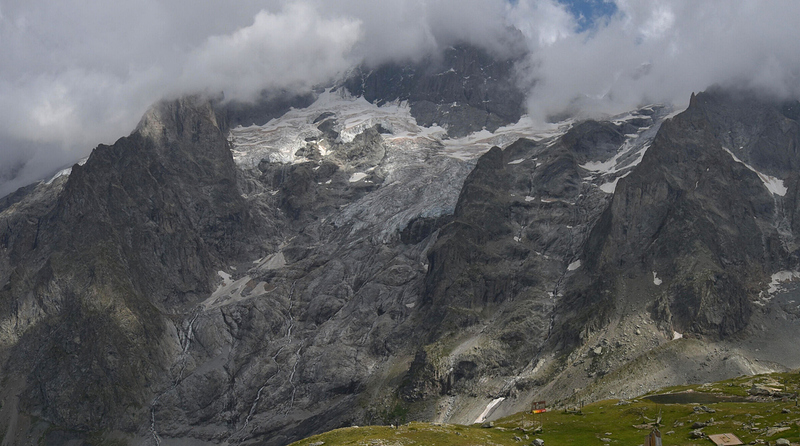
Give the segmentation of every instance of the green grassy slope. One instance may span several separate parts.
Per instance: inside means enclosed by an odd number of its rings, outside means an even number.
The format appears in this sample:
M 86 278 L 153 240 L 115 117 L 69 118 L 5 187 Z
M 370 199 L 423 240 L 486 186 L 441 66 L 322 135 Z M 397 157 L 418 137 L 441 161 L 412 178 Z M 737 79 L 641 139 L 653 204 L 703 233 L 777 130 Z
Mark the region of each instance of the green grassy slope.
M 645 398 L 630 401 L 608 400 L 585 405 L 580 411 L 560 409 L 537 415 L 521 413 L 494 422 L 492 427 L 430 424 L 416 422 L 396 427 L 376 426 L 343 428 L 297 442 L 292 446 L 349 445 L 377 446 L 434 445 L 529 445 L 537 438 L 544 440 L 545 445 L 641 445 L 657 419 L 661 418 L 660 428 L 664 445 L 713 445 L 709 438 L 692 438 L 696 423 L 706 424 L 700 429 L 705 435 L 733 433 L 746 444 L 753 442 L 774 444 L 777 439 L 784 438 L 800 444 L 800 408 L 793 397 L 770 397 L 764 396 L 750 401 L 697 404 L 657 404 Z M 785 373 L 742 377 L 711 384 L 666 388 L 661 393 L 691 392 L 697 394 L 729 395 L 743 397 L 755 385 L 760 387 L 763 393 L 796 394 L 800 385 L 800 373 Z

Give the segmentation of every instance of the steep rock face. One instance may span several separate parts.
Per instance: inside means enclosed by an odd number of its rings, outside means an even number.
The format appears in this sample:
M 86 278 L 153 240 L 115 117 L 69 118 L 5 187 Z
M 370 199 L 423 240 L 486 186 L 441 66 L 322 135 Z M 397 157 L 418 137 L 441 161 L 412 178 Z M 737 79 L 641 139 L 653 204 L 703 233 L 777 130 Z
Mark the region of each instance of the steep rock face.
M 161 396 L 153 407 L 159 438 L 192 438 L 204 441 L 285 444 L 308 434 L 366 420 L 386 421 L 386 407 L 394 401 L 393 389 L 402 377 L 404 362 L 413 351 L 409 347 L 428 327 L 418 324 L 419 291 L 425 272 L 426 253 L 440 224 L 452 210 L 470 164 L 438 153 L 440 146 L 380 132 L 380 126 L 369 127 L 345 143 L 335 129 L 340 128 L 334 112 L 310 118 L 321 134 L 306 139 L 301 150 L 318 154 L 294 164 L 269 161 L 276 157 L 265 156 L 255 169 L 242 172 L 253 184 L 250 196 L 268 200 L 281 210 L 288 230 L 281 234 L 274 252 L 247 265 L 223 269 L 233 277 L 194 310 L 192 329 L 196 339 L 188 348 L 184 379 Z M 198 387 L 208 391 L 198 395 Z
M 592 120 L 588 120 L 577 124 L 563 137 L 563 145 L 570 148 L 577 158 L 579 162 L 583 163 L 594 160 L 604 160 L 613 156 L 624 142 L 626 133 L 635 133 L 638 128 L 629 122 L 619 125 L 609 122 L 600 122 Z M 652 118 L 646 117 L 639 117 L 632 121 L 642 127 L 653 124 Z
M 596 185 L 584 180 L 586 173 L 580 164 L 608 159 L 619 150 L 626 138 L 612 124 L 588 121 L 575 126 L 558 139 L 535 142 L 521 139 L 504 150 L 495 147 L 481 157 L 463 187 L 453 216 L 454 222 L 444 228 L 431 255 L 431 270 L 427 279 L 427 297 L 435 303 L 460 304 L 458 300 L 473 298 L 475 302 L 463 302 L 464 306 L 469 307 L 511 298 L 520 292 L 489 291 L 477 289 L 447 290 L 459 275 L 476 280 L 481 276 L 468 273 L 468 268 L 475 267 L 481 261 L 498 266 L 504 262 L 541 261 L 553 256 L 559 262 L 570 263 L 587 232 L 607 200 L 607 195 L 598 190 Z M 545 274 L 552 282 L 560 274 L 537 264 L 498 267 L 498 271 L 511 271 L 518 269 L 528 275 Z M 496 280 L 504 284 L 525 283 L 523 277 Z M 500 240 L 502 245 L 494 246 Z
M 236 257 L 248 249 L 241 244 L 242 235 L 253 231 L 245 203 L 237 187 L 237 171 L 233 163 L 229 146 L 209 102 L 191 97 L 175 101 L 159 103 L 144 116 L 139 126 L 131 137 L 122 139 L 113 146 L 99 146 L 86 165 L 73 170 L 60 206 L 59 220 L 82 219 L 75 224 L 90 231 L 108 226 L 120 245 L 130 250 L 126 255 L 130 263 L 142 269 L 137 281 L 153 288 L 142 290 L 160 305 L 167 307 L 193 301 L 198 295 L 210 292 L 212 275 L 222 258 Z M 93 211 L 96 215 L 85 215 L 82 205 Z M 89 234 L 76 234 L 82 240 L 90 240 Z
M 798 170 L 800 160 L 798 156 L 798 111 L 800 107 L 797 101 L 780 101 L 761 96 L 757 93 L 748 91 L 724 90 L 717 87 L 696 96 L 693 101 L 692 111 L 701 116 L 707 123 L 709 130 L 722 146 L 734 153 L 741 161 L 755 168 L 759 172 L 780 178 L 785 178 Z
M 386 64 L 374 69 L 362 67 L 343 84 L 353 95 L 365 97 L 368 101 L 380 104 L 395 101 L 409 101 L 412 114 L 420 125 L 427 126 L 438 124 L 446 128 L 451 137 L 460 137 L 485 128 L 492 131 L 503 125 L 517 122 L 522 114 L 524 95 L 516 84 L 514 73 L 515 58 L 498 60 L 483 50 L 464 44 L 447 49 L 440 58 L 429 58 L 415 65 Z
M 797 124 L 790 112 L 793 106 L 748 94 L 713 89 L 693 97 L 689 108 L 664 124 L 639 165 L 617 183 L 613 199 L 597 221 L 579 255 L 582 266 L 563 280 L 564 296 L 553 315 L 554 330 L 546 351 L 569 352 L 539 394 L 573 401 L 618 396 L 628 397 L 670 383 L 685 380 L 708 381 L 720 376 L 763 372 L 797 366 L 797 358 L 786 354 L 786 347 L 771 347 L 774 336 L 796 340 L 796 317 L 786 303 L 796 299 L 796 286 L 781 284 L 797 275 L 796 236 L 791 227 L 794 202 L 795 174 L 768 170 L 771 163 L 762 160 L 758 169 L 752 160 L 767 153 L 786 154 L 785 149 L 797 146 L 792 140 Z M 757 147 L 756 141 L 774 141 L 785 138 L 779 147 L 760 146 L 756 155 L 743 149 Z M 729 148 L 735 134 L 739 153 Z M 774 320 L 787 321 L 772 328 Z
M 7 374 L 26 378 L 20 398 L 22 410 L 61 426 L 84 430 L 123 428 L 130 431 L 144 421 L 150 387 L 168 381 L 171 357 L 183 342 L 166 316 L 211 290 L 211 275 L 222 257 L 235 257 L 245 250 L 237 241 L 240 234 L 253 230 L 236 184 L 237 174 L 224 133 L 220 130 L 210 104 L 195 97 L 159 104 L 146 115 L 135 132 L 112 146 L 98 146 L 84 166 L 74 166 L 54 205 L 41 209 L 33 241 L 19 235 L 26 233 L 7 226 L 5 234 L 13 263 L 0 299 L 3 303 L 3 355 L 10 358 L 4 367 Z M 12 220 L 16 212 L 3 213 Z
M 265 90 L 254 100 L 249 102 L 237 101 L 227 101 L 222 97 L 212 101 L 220 126 L 224 131 L 239 126 L 247 127 L 254 125 L 262 125 L 272 119 L 280 117 L 292 108 L 305 108 L 315 101 L 315 96 L 313 92 L 302 94 L 285 91 L 274 92 Z
M 719 337 L 729 336 L 744 329 L 753 310 L 752 303 L 772 272 L 794 268 L 786 236 L 781 234 L 785 190 L 772 192 L 765 183 L 765 175 L 736 160 L 724 144 L 735 138 L 744 150 L 759 151 L 748 158 L 762 157 L 761 166 L 773 165 L 766 161 L 768 150 L 764 147 L 756 149 L 761 140 L 778 126 L 784 128 L 773 138 L 789 138 L 780 147 L 796 147 L 796 122 L 782 116 L 777 107 L 758 102 L 750 106 L 719 91 L 697 95 L 687 110 L 663 126 L 641 163 L 629 176 L 620 181 L 611 204 L 595 227 L 582 257 L 594 278 L 593 286 L 572 296 L 572 307 L 606 316 L 610 307 L 649 304 L 666 331 L 691 332 Z M 623 290 L 635 281 L 654 283 L 649 293 L 637 297 Z M 761 128 L 739 115 L 744 107 L 754 111 Z M 770 146 L 779 159 L 788 155 Z
M 788 229 L 795 202 L 793 173 L 777 178 L 741 161 L 725 145 L 725 135 L 742 125 L 743 116 L 725 115 L 727 107 L 748 108 L 740 99 L 714 91 L 693 97 L 691 108 L 659 127 L 657 135 L 636 128 L 654 124 L 652 109 L 642 110 L 622 121 L 583 122 L 556 140 L 521 141 L 504 149 L 487 152 L 467 179 L 451 223 L 443 228 L 429 256 L 430 268 L 425 284 L 426 311 L 438 327 L 415 357 L 400 395 L 409 401 L 436 400 L 448 407 L 470 407 L 464 395 L 487 392 L 489 398 L 506 398 L 495 411 L 501 415 L 524 409 L 520 399 L 581 398 L 603 388 L 618 392 L 629 374 L 643 390 L 655 385 L 634 372 L 649 362 L 662 363 L 682 348 L 712 351 L 696 370 L 688 361 L 672 365 L 667 381 L 691 374 L 697 377 L 723 370 L 732 374 L 754 369 L 747 362 L 727 363 L 713 352 L 731 347 L 722 341 L 746 334 L 757 338 L 762 314 L 781 310 L 769 303 L 765 290 L 771 273 L 796 268 L 794 236 Z M 751 127 L 739 134 L 758 139 L 778 128 L 780 133 L 766 138 L 792 148 L 795 123 L 779 105 L 763 100 L 749 107 L 762 116 L 763 127 Z M 702 342 L 685 345 L 673 340 L 686 336 L 701 336 Z
M 417 352 L 400 395 L 407 401 L 458 397 L 486 392 L 495 397 L 508 397 L 528 390 L 543 379 L 536 370 L 545 353 L 544 349 L 554 330 L 553 317 L 561 299 L 564 280 L 580 267 L 578 256 L 591 230 L 611 197 L 599 187 L 631 171 L 628 149 L 645 149 L 657 127 L 649 131 L 654 122 L 650 117 L 646 124 L 636 121 L 647 115 L 638 114 L 621 123 L 587 121 L 573 126 L 565 134 L 536 141 L 521 139 L 502 150 L 496 146 L 482 156 L 464 183 L 452 221 L 442 228 L 428 257 L 430 265 L 425 281 L 423 311 L 436 329 L 427 338 L 429 343 Z M 606 173 L 593 174 L 583 166 L 606 161 L 615 168 Z M 627 120 L 633 120 L 643 127 L 632 125 Z M 665 116 L 662 109 L 656 119 Z M 608 160 L 619 156 L 618 162 Z

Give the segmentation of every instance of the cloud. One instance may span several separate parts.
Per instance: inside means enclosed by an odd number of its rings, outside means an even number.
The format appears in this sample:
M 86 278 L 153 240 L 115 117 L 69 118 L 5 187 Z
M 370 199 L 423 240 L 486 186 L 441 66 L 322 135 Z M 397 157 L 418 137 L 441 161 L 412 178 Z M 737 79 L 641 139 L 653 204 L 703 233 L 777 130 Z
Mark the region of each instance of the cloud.
M 505 0 L 390 0 L 379 2 L 360 0 L 238 0 L 234 3 L 222 0 L 195 1 L 185 0 L 124 0 L 113 2 L 98 0 L 6 0 L 0 10 L 0 122 L 0 196 L 10 192 L 16 187 L 46 176 L 65 165 L 83 158 L 99 143 L 109 143 L 132 130 L 148 106 L 162 97 L 196 91 L 224 91 L 227 97 L 246 98 L 263 88 L 304 88 L 325 81 L 363 60 L 377 63 L 389 60 L 419 59 L 423 55 L 460 40 L 492 45 L 504 31 Z M 494 43 L 496 51 L 505 47 L 500 43 Z
M 280 7 L 279 1 L 237 0 L 235 9 L 225 0 L 209 0 L 204 2 L 147 0 L 108 2 L 100 0 L 66 0 L 55 2 L 44 0 L 8 0 L 0 8 L 0 39 L 3 49 L 0 53 L 0 197 L 27 183 L 41 179 L 86 156 L 98 143 L 111 143 L 130 132 L 148 107 L 161 97 L 183 91 L 179 80 L 191 55 L 205 44 L 211 36 L 233 33 L 248 24 L 263 7 Z
M 532 38 L 530 81 L 537 81 L 529 97 L 529 108 L 532 114 L 543 119 L 566 109 L 579 110 L 586 114 L 605 114 L 625 111 L 644 103 L 661 102 L 685 105 L 691 93 L 703 90 L 714 84 L 760 89 L 765 93 L 783 97 L 800 95 L 800 54 L 794 47 L 800 36 L 795 18 L 800 16 L 800 3 L 791 1 L 770 2 L 709 0 L 702 1 L 680 0 L 661 2 L 617 0 L 618 12 L 607 22 L 595 29 L 581 33 L 567 32 L 547 45 Z
M 227 96 L 245 100 L 253 97 L 264 88 L 286 88 L 294 90 L 308 89 L 316 84 L 327 81 L 333 76 L 344 71 L 360 61 L 352 57 L 352 48 L 362 37 L 360 20 L 349 17 L 323 17 L 318 10 L 305 3 L 294 3 L 286 6 L 281 12 L 275 13 L 264 10 L 257 13 L 252 24 L 229 34 L 209 37 L 205 43 L 190 54 L 181 78 L 182 87 L 191 90 L 224 90 Z
M 508 19 L 511 25 L 521 31 L 528 41 L 528 45 L 532 51 L 537 51 L 542 48 L 546 48 L 572 35 L 577 25 L 576 18 L 567 11 L 563 5 L 553 1 L 532 1 L 520 0 L 508 9 Z
M 440 0 L 436 1 L 416 0 L 389 0 L 381 2 L 349 1 L 335 0 L 330 6 L 337 6 L 361 17 L 365 24 L 366 37 L 359 50 L 368 63 L 374 64 L 390 60 L 418 60 L 425 55 L 442 49 L 459 42 L 466 42 L 483 47 L 493 52 L 504 53 L 508 51 L 509 30 L 505 14 L 507 4 L 506 0 Z
M 194 91 L 226 92 L 227 97 L 245 98 L 265 87 L 303 89 L 336 76 L 362 60 L 372 65 L 388 61 L 416 60 L 462 40 L 502 54 L 519 54 L 520 47 L 511 44 L 520 33 L 529 57 L 520 66 L 524 85 L 528 86 L 530 114 L 541 119 L 568 110 L 597 114 L 620 112 L 647 102 L 686 102 L 690 94 L 716 83 L 752 87 L 781 97 L 800 94 L 800 53 L 795 49 L 800 33 L 794 19 L 800 15 L 800 2 L 789 0 L 668 0 L 657 2 L 641 0 L 615 0 L 616 8 L 602 4 L 611 0 L 239 0 L 233 3 L 225 0 L 123 0 L 112 2 L 101 0 L 3 0 L 0 13 L 0 196 L 88 155 L 98 143 L 109 143 L 131 131 L 149 105 L 162 97 Z

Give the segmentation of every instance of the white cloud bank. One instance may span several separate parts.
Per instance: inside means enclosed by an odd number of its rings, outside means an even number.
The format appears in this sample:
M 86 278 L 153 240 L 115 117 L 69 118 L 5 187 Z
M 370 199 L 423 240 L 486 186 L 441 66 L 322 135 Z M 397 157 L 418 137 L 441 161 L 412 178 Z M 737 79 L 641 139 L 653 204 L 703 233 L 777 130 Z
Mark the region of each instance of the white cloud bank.
M 200 2 L 185 0 L 124 0 L 113 2 L 98 0 L 2 0 L 0 12 L 0 196 L 87 155 L 100 142 L 109 143 L 131 131 L 148 105 L 162 97 L 202 89 L 244 99 L 263 88 L 304 88 L 336 76 L 362 60 L 375 64 L 388 60 L 414 59 L 462 40 L 499 52 L 509 48 L 509 25 L 521 30 L 530 55 L 521 78 L 529 85 L 529 109 L 533 116 L 543 118 L 570 108 L 592 113 L 620 112 L 646 102 L 687 102 L 690 93 L 716 83 L 755 87 L 780 96 L 798 95 L 800 87 L 800 27 L 796 26 L 800 3 L 792 0 L 691 0 L 653 1 L 616 0 L 618 12 L 579 34 L 576 19 L 556 0 L 303 0 L 211 0 Z
M 299 91 L 328 80 L 334 74 L 341 73 L 359 61 L 353 57 L 352 48 L 362 37 L 361 20 L 349 17 L 323 17 L 319 11 L 306 3 L 288 4 L 280 13 L 274 13 L 264 10 L 257 12 L 253 24 L 226 35 L 212 36 L 200 47 L 190 53 L 181 78 L 182 88 L 195 89 L 225 90 L 226 96 L 241 99 L 251 98 L 265 88 L 286 88 Z
M 529 97 L 531 111 L 539 114 L 556 113 L 572 102 L 579 109 L 601 112 L 621 112 L 642 103 L 657 102 L 687 103 L 691 91 L 700 91 L 715 83 L 763 89 L 766 93 L 783 96 L 797 96 L 800 91 L 800 54 L 793 45 L 800 37 L 800 29 L 795 22 L 800 13 L 800 2 L 788 1 L 763 2 L 755 1 L 690 0 L 661 2 L 617 0 L 619 12 L 606 23 L 589 33 L 562 35 L 552 43 L 539 46 L 532 56 L 534 69 L 528 74 L 539 81 Z

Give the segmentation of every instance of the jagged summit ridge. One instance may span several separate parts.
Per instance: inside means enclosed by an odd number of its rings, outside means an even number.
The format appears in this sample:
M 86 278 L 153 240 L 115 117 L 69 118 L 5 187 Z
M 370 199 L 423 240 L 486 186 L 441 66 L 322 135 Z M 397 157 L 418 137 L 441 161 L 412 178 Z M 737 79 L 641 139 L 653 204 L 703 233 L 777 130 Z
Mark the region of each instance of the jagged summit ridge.
M 166 100 L 158 102 L 147 111 L 137 126 L 135 132 L 146 138 L 150 138 L 163 144 L 174 143 L 182 139 L 188 138 L 198 143 L 202 135 L 201 130 L 205 127 L 221 131 L 214 109 L 210 101 L 198 95 L 193 96 L 186 96 L 173 100 Z

